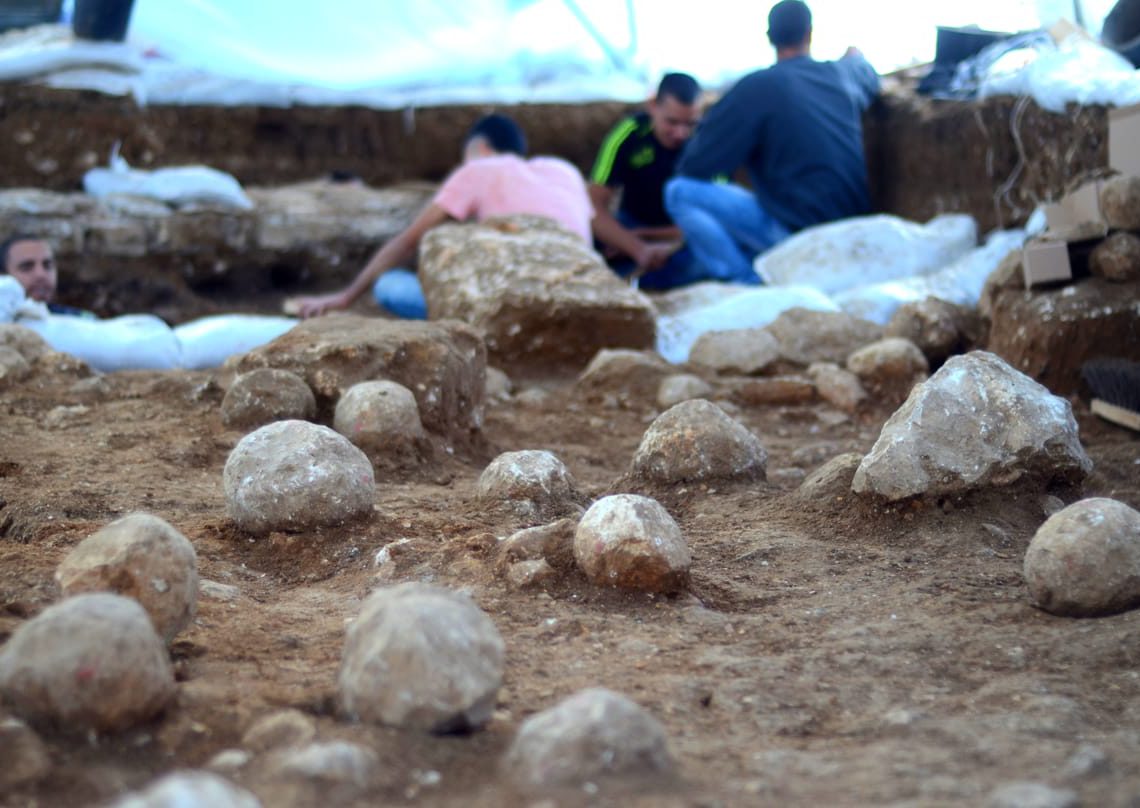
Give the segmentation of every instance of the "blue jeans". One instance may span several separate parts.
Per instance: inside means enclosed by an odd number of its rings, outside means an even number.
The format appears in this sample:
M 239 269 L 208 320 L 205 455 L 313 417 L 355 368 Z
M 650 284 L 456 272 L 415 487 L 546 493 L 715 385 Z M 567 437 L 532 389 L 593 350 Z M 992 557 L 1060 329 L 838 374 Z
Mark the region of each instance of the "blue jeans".
M 409 270 L 400 268 L 390 270 L 381 275 L 374 284 L 372 290 L 374 298 L 381 307 L 400 318 L 407 319 L 427 320 L 427 310 L 426 301 L 417 274 Z
M 676 176 L 665 185 L 665 203 L 667 211 L 684 234 L 687 243 L 699 263 L 705 267 L 708 277 L 716 280 L 756 285 L 762 283 L 752 267 L 757 255 L 787 238 L 791 232 L 761 207 L 753 194 L 738 185 L 717 183 Z

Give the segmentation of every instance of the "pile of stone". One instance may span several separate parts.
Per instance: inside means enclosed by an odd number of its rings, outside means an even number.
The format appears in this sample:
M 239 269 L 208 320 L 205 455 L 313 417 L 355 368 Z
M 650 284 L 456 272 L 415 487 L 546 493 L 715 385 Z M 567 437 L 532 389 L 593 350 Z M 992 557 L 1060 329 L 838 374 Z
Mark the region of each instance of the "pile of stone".
M 1080 367 L 1086 360 L 1108 356 L 1140 361 L 1140 228 L 1140 177 L 1123 175 L 1086 184 L 1049 210 L 1051 227 L 1042 239 L 1028 244 L 1023 253 L 1015 253 L 990 277 L 979 308 L 990 322 L 989 347 L 1020 370 L 1061 395 L 1080 389 Z
M 867 408 L 897 408 L 915 384 L 925 379 L 930 369 L 977 338 L 975 319 L 968 310 L 932 299 L 902 307 L 886 329 L 844 313 L 793 309 L 783 313 L 771 324 L 762 328 L 713 332 L 700 336 L 690 353 L 690 364 L 723 377 L 750 377 L 733 385 L 733 399 L 744 406 L 805 404 L 821 400 L 848 414 Z
M 195 617 L 199 587 L 196 553 L 191 543 L 173 527 L 157 517 L 139 513 L 118 520 L 82 541 L 60 564 L 56 576 L 65 599 L 20 626 L 0 651 L 0 702 L 19 717 L 38 725 L 74 733 L 122 731 L 158 715 L 174 697 L 176 686 L 167 646 Z

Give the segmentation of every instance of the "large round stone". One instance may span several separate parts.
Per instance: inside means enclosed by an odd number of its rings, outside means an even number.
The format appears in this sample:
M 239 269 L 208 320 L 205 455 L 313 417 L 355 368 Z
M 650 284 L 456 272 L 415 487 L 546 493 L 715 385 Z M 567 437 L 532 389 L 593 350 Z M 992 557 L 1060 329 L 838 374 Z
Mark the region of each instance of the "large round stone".
M 542 515 L 555 516 L 570 512 L 575 508 L 579 497 L 574 479 L 562 461 L 551 452 L 540 450 L 524 450 L 504 453 L 495 458 L 480 475 L 477 485 L 477 497 L 486 504 L 505 505 L 524 516 L 533 517 Z
M 490 718 L 502 680 L 504 667 L 504 643 L 494 623 L 467 597 L 453 591 L 421 583 L 405 583 L 372 593 L 348 629 L 338 680 L 340 699 L 345 711 L 354 718 L 387 725 L 438 732 L 460 731 L 480 727 Z
M 111 804 L 110 808 L 261 808 L 261 803 L 253 794 L 212 773 L 200 771 L 186 771 L 170 774 L 158 780 L 142 791 L 128 794 Z
M 39 781 L 46 777 L 51 771 L 51 759 L 44 744 L 31 728 L 19 720 L 10 718 L 0 718 L 0 750 L 3 750 L 3 764 L 0 768 L 0 792 Z
M 1041 526 L 1030 543 L 1024 562 L 1024 575 L 1032 601 L 1041 608 L 1054 614 L 1074 616 L 1098 616 L 1122 611 L 1140 605 L 1140 513 L 1120 502 L 1105 498 L 1091 498 L 1074 503 L 1051 517 Z
M 624 696 L 601 687 L 578 692 L 551 708 L 532 716 L 523 722 L 503 761 L 503 767 L 510 778 L 525 788 L 577 787 L 609 777 L 656 775 L 669 772 L 673 765 L 663 727 L 651 714 Z
M 1090 255 L 1090 269 L 1094 274 L 1111 281 L 1128 282 L 1140 279 L 1140 236 L 1127 232 L 1118 232 L 1111 235 L 1097 246 Z
M 228 512 L 241 529 L 260 535 L 275 530 L 298 531 L 340 524 L 370 514 L 376 492 L 372 465 L 366 455 L 346 439 L 329 428 L 302 421 L 279 421 L 263 427 L 243 438 L 231 453 L 224 468 L 223 480 Z
M 77 595 L 53 606 L 19 627 L 0 651 L 0 697 L 14 713 L 28 720 L 50 724 L 69 731 L 119 731 L 136 725 L 159 713 L 175 693 L 175 681 L 165 645 L 156 632 L 145 610 L 134 600 L 107 592 Z
M 579 566 L 593 584 L 653 592 L 668 592 L 682 589 L 687 584 L 691 558 L 690 552 L 678 526 L 665 509 L 655 500 L 638 495 L 620 494 L 603 498 L 590 507 L 579 523 L 575 533 L 574 552 Z
M 79 543 L 58 567 L 56 577 L 65 596 L 86 592 L 109 591 L 135 599 L 146 609 L 157 631 L 169 644 L 177 633 L 190 624 L 196 613 L 199 582 L 196 553 L 192 544 L 178 531 L 162 519 L 148 514 L 136 513 L 115 521 Z
M 675 374 L 667 377 L 661 381 L 657 391 L 657 403 L 659 407 L 666 409 L 689 400 L 707 398 L 713 394 L 713 388 L 701 377 L 691 374 Z
M 415 397 L 409 389 L 393 381 L 369 381 L 354 385 L 341 397 L 336 406 L 334 418 L 334 428 L 377 461 L 397 465 L 418 460 L 426 444 L 426 438 Z
M 912 387 L 925 379 L 929 369 L 928 361 L 922 351 L 907 338 L 889 337 L 866 346 L 850 355 L 846 363 L 848 370 L 854 373 L 869 390 L 889 399 L 896 405 L 906 398 Z
M 1101 209 L 1110 229 L 1140 231 L 1140 177 L 1122 175 L 1109 178 L 1101 185 L 1100 200 Z
M 277 421 L 286 420 L 310 420 L 316 415 L 316 400 L 311 388 L 300 376 L 285 370 L 260 368 L 238 376 L 231 385 L 222 401 L 221 414 L 223 422 L 228 426 L 239 428 L 254 428 Z
M 758 438 L 714 404 L 704 399 L 696 399 L 676 405 L 657 418 L 646 432 L 633 459 L 631 472 L 634 477 L 660 484 L 713 480 L 747 480 L 764 479 L 768 454 Z

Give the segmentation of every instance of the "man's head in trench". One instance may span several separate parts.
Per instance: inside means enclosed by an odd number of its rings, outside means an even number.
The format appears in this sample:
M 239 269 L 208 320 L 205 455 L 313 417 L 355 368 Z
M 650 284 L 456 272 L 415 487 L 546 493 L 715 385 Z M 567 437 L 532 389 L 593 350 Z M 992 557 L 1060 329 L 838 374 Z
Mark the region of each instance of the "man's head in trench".
M 53 302 L 57 285 L 57 270 L 53 253 L 51 247 L 42 239 L 32 236 L 20 234 L 12 237 L 0 244 L 0 266 L 5 274 L 11 275 L 21 284 L 28 298 L 44 303 Z

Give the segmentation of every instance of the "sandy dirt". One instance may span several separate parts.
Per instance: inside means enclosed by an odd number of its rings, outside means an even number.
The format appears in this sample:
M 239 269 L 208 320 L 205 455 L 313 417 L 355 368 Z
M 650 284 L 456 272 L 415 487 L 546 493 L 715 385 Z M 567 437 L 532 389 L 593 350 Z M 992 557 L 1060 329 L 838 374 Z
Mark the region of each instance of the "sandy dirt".
M 770 451 L 769 482 L 735 490 L 677 489 L 667 502 L 694 551 L 692 592 L 668 598 L 599 590 L 574 573 L 539 591 L 512 591 L 496 569 L 495 541 L 522 526 L 475 503 L 475 480 L 497 451 L 544 448 L 557 452 L 590 495 L 598 495 L 625 471 L 654 410 L 590 405 L 574 395 L 572 377 L 542 381 L 550 396 L 488 404 L 486 456 L 450 458 L 424 474 L 378 481 L 374 518 L 363 524 L 302 535 L 245 536 L 227 518 L 221 482 L 226 455 L 243 435 L 220 423 L 220 379 L 209 373 L 124 373 L 85 378 L 74 372 L 39 375 L 20 389 L 0 393 L 0 641 L 58 597 L 53 571 L 71 547 L 112 519 L 139 509 L 159 515 L 178 527 L 197 547 L 201 577 L 240 589 L 236 601 L 202 597 L 196 622 L 172 645 L 180 691 L 175 704 L 154 723 L 112 738 L 44 731 L 55 769 L 40 785 L 0 795 L 2 806 L 71 806 L 97 803 L 175 769 L 202 766 L 219 751 L 235 747 L 253 720 L 278 708 L 295 707 L 314 717 L 320 739 L 347 739 L 369 745 L 381 758 L 379 783 L 361 796 L 271 780 L 258 758 L 233 777 L 271 806 L 310 805 L 978 805 L 999 784 L 1025 779 L 1076 790 L 1084 805 L 1131 806 L 1140 795 L 1140 611 L 1086 621 L 1054 617 L 1030 607 L 1021 575 L 1023 554 L 1053 495 L 1072 502 L 1078 492 L 994 491 L 967 499 L 880 509 L 850 498 L 804 505 L 790 496 L 804 473 L 841 452 L 869 450 L 887 413 L 853 421 L 822 405 L 741 409 L 738 415 Z M 507 678 L 491 725 L 471 735 L 438 737 L 347 723 L 337 717 L 335 680 L 346 622 L 375 585 L 407 579 L 466 588 L 497 623 L 507 643 Z M 511 791 L 495 768 L 521 720 L 581 688 L 598 684 L 622 691 L 663 721 L 677 762 L 674 778 L 563 795 L 546 804 Z M 1098 469 L 1083 490 L 1140 506 L 1140 437 L 1096 421 L 1076 402 L 1083 440 Z M 388 566 L 373 565 L 379 549 L 403 538 Z

